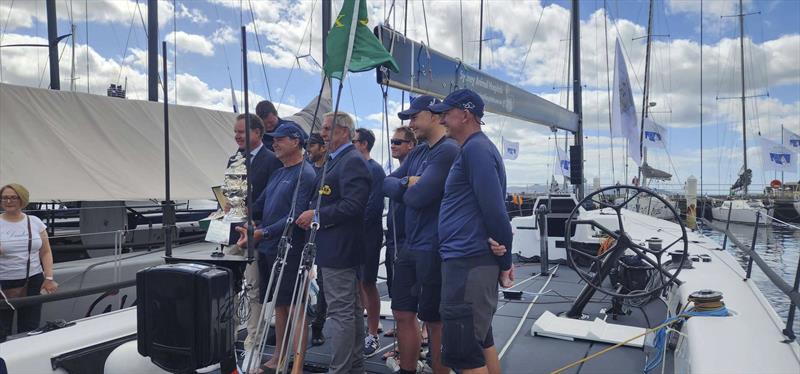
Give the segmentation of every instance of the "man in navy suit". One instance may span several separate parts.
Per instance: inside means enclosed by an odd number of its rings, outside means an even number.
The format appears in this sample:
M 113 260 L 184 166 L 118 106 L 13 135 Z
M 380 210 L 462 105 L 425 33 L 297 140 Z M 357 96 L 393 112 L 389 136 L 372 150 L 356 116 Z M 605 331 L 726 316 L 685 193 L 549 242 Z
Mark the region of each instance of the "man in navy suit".
M 251 157 L 250 165 L 251 191 L 252 201 L 255 202 L 263 192 L 272 174 L 277 170 L 283 167 L 282 163 L 273 152 L 264 147 L 261 140 L 264 133 L 264 125 L 259 117 L 251 113 L 249 117 L 250 134 L 249 145 Z M 257 320 L 260 314 L 262 305 L 259 301 L 259 276 L 257 262 L 246 266 L 245 279 L 252 287 L 249 293 L 251 302 L 250 307 L 250 319 L 247 325 L 248 334 L 245 340 L 245 349 L 249 349 L 256 342 Z M 246 140 L 245 134 L 247 114 L 239 114 L 234 126 L 235 140 L 238 146 L 238 151 L 228 159 L 228 167 L 240 152 L 244 156 Z M 240 249 L 235 247 L 228 253 L 239 253 Z
M 323 172 L 317 178 L 318 189 L 311 201 L 311 209 L 304 212 L 297 219 L 298 227 L 309 229 L 313 221 L 319 224 L 316 240 L 317 246 L 316 262 L 322 269 L 325 279 L 324 293 L 328 304 L 328 319 L 331 347 L 330 373 L 364 372 L 363 345 L 365 335 L 362 304 L 359 299 L 357 274 L 364 254 L 363 234 L 365 211 L 370 192 L 371 176 L 365 160 L 352 144 L 355 132 L 352 116 L 344 113 L 333 114 L 329 113 L 324 116 L 321 134 L 330 152 Z M 317 197 L 321 197 L 320 205 L 316 207 Z

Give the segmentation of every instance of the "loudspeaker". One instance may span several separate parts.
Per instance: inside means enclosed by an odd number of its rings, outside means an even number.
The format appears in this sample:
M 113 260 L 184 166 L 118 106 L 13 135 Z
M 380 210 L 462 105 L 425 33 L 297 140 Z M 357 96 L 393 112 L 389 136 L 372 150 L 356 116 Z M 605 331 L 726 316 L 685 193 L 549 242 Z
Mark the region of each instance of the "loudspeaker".
M 234 324 L 233 317 L 233 291 L 232 277 L 229 270 L 205 264 L 180 263 L 155 266 L 137 272 L 137 316 L 138 350 L 141 355 L 151 358 L 154 364 L 167 371 L 185 373 L 220 362 L 233 355 Z
M 583 169 L 582 150 L 582 146 L 570 146 L 569 152 L 570 154 L 570 183 L 573 185 L 578 185 L 583 183 Z

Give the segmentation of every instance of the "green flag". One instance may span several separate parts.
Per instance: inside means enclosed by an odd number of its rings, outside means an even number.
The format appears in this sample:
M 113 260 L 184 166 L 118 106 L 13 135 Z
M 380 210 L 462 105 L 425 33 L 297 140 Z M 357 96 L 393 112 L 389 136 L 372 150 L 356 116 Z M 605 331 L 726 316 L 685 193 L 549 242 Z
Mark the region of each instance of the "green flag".
M 353 23 L 352 15 L 356 5 L 355 0 L 345 0 L 341 10 L 327 36 L 327 59 L 324 68 L 326 76 L 341 79 L 346 65 L 349 72 L 357 72 L 366 71 L 382 65 L 398 73 L 399 69 L 395 60 L 378 39 L 368 28 L 368 12 L 365 0 L 359 0 L 358 8 L 358 15 L 355 32 L 352 36 L 352 50 L 350 57 L 349 66 L 347 61 L 351 36 L 351 27 Z

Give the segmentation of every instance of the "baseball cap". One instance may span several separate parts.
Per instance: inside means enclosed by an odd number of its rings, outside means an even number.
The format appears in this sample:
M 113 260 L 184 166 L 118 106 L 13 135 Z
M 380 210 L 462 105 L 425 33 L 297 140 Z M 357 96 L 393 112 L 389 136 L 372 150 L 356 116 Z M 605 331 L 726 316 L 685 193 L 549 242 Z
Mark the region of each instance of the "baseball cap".
M 324 145 L 324 141 L 320 134 L 318 133 L 312 133 L 309 137 L 308 144 L 313 144 Z
M 294 122 L 288 121 L 283 121 L 277 128 L 274 132 L 267 134 L 274 138 L 289 137 L 295 139 L 300 139 L 300 143 L 304 145 L 308 137 L 304 130 L 298 125 Z
M 484 103 L 480 96 L 472 90 L 466 89 L 459 89 L 449 94 L 441 103 L 432 105 L 429 110 L 434 113 L 442 113 L 453 108 L 458 108 L 465 109 L 469 111 L 479 118 L 483 117 L 484 111 Z
M 427 95 L 423 95 L 415 98 L 411 102 L 409 108 L 405 110 L 398 113 L 398 117 L 402 120 L 408 120 L 412 116 L 422 111 L 426 110 L 430 110 L 430 106 L 441 102 L 440 100 L 431 96 Z

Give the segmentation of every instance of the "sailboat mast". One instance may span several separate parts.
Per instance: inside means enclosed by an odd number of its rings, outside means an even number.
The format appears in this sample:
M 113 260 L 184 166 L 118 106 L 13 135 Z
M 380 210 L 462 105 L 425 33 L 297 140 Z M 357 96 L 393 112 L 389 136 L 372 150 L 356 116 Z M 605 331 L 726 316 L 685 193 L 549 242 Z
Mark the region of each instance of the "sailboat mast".
M 322 0 L 322 15 L 321 13 L 322 20 L 321 24 L 322 30 L 322 66 L 324 66 L 327 61 L 327 36 L 329 31 L 331 27 L 331 0 Z
M 649 100 L 649 72 L 651 52 L 652 25 L 653 15 L 653 0 L 649 1 L 648 23 L 646 41 L 646 52 L 644 76 L 643 98 L 640 133 L 640 142 L 639 146 L 640 158 L 644 152 L 644 146 L 643 137 L 645 124 L 645 120 L 648 116 Z M 638 175 L 641 182 L 641 186 L 645 186 L 645 180 L 642 179 L 641 167 L 640 166 Z
M 578 118 L 577 130 L 575 133 L 575 146 L 577 149 L 577 160 L 571 160 L 571 173 L 573 168 L 578 168 L 576 171 L 580 178 L 577 188 L 577 197 L 580 201 L 584 197 L 583 166 L 583 133 L 582 110 L 582 96 L 580 62 L 580 21 L 579 0 L 573 0 L 572 5 L 571 18 L 572 26 L 573 90 L 573 109 Z
M 739 0 L 740 10 L 739 18 L 740 38 L 740 50 L 741 72 L 741 101 L 742 123 L 742 128 L 743 150 L 744 172 L 746 173 L 748 169 L 747 164 L 747 137 L 746 128 L 745 81 L 745 75 L 744 71 L 745 67 L 744 58 L 744 42 L 743 38 L 744 30 L 744 14 L 742 0 Z M 743 187 L 744 194 L 748 195 L 748 186 L 746 182 Z
M 148 53 L 147 57 L 148 63 L 148 101 L 158 101 L 158 59 L 159 55 L 158 46 L 158 7 L 157 0 L 148 0 L 147 15 L 147 26 L 148 30 L 147 34 L 148 42 Z
M 46 0 L 46 6 L 48 41 L 49 61 L 50 83 L 50 88 L 54 90 L 60 90 L 59 58 L 58 53 L 58 35 L 57 28 L 56 5 L 55 0 Z

